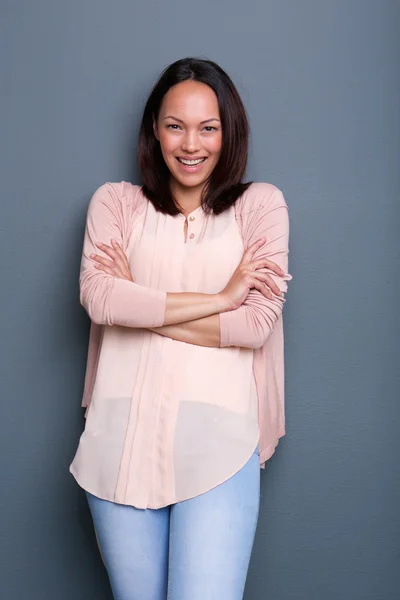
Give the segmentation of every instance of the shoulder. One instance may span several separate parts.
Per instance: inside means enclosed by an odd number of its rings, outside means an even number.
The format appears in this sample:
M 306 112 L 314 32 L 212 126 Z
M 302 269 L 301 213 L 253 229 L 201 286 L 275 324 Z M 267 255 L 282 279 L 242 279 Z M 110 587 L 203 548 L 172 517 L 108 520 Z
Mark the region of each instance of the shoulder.
M 106 205 L 111 208 L 112 206 L 124 208 L 129 207 L 134 209 L 140 211 L 147 201 L 147 200 L 141 191 L 142 186 L 124 181 L 118 182 L 106 182 L 99 186 L 92 195 L 91 204 L 97 204 L 98 202 Z
M 236 211 L 239 215 L 243 215 L 249 213 L 260 210 L 269 210 L 281 206 L 287 206 L 283 193 L 277 186 L 267 182 L 253 182 L 249 187 L 237 200 L 235 204 Z

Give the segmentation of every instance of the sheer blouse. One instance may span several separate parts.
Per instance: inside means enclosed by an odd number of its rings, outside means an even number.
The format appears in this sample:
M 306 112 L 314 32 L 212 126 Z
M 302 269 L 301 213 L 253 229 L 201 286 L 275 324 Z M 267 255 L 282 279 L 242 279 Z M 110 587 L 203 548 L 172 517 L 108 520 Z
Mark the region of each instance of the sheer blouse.
M 285 431 L 284 415 L 283 348 L 282 310 L 285 298 L 266 299 L 258 290 L 251 290 L 241 308 L 220 314 L 220 348 L 194 345 L 168 338 L 147 328 L 163 326 L 167 292 L 199 292 L 213 294 L 222 290 L 230 279 L 248 245 L 265 235 L 267 242 L 256 255 L 271 258 L 285 270 L 282 278 L 266 268 L 283 293 L 287 291 L 288 271 L 288 209 L 281 190 L 268 183 L 253 183 L 231 208 L 218 215 L 206 214 L 200 206 L 187 216 L 188 230 L 184 238 L 185 217 L 181 214 L 174 216 L 158 213 L 142 192 L 140 186 L 123 182 L 102 184 L 93 194 L 88 210 L 80 274 L 80 298 L 92 321 L 83 399 L 86 421 L 70 471 L 81 487 L 101 498 L 141 508 L 158 508 L 196 496 L 225 481 L 241 468 L 260 443 L 260 466 L 264 466 Z M 128 258 L 134 282 L 113 277 L 95 268 L 91 253 L 101 254 L 95 242 L 110 244 L 112 237 L 121 244 Z

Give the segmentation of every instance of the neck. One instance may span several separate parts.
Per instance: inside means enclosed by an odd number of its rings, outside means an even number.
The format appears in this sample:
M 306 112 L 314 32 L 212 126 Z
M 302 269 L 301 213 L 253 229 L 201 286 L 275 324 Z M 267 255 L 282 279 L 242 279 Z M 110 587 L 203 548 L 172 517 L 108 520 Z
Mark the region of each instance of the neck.
M 192 187 L 182 186 L 179 182 L 174 179 L 170 180 L 170 188 L 173 195 L 176 201 L 181 209 L 182 214 L 186 215 L 193 211 L 201 205 L 201 194 L 204 184 L 202 184 L 199 186 Z

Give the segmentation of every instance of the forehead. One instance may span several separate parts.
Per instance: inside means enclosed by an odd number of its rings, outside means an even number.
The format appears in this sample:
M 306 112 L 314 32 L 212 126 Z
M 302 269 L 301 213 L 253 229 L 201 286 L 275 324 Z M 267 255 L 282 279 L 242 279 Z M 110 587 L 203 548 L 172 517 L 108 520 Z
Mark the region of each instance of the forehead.
M 182 119 L 196 119 L 219 118 L 219 110 L 217 97 L 214 91 L 208 85 L 195 81 L 188 80 L 177 84 L 168 90 L 163 99 L 160 111 L 160 116 L 164 117 L 171 114 Z

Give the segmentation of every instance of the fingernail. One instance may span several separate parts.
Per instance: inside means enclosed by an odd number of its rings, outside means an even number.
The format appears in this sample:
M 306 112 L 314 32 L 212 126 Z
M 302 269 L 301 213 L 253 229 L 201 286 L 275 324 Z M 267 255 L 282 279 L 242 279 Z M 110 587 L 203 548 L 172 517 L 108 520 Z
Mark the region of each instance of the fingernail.
M 93 252 L 91 255 L 90 253 L 90 258 L 94 258 L 96 256 Z

